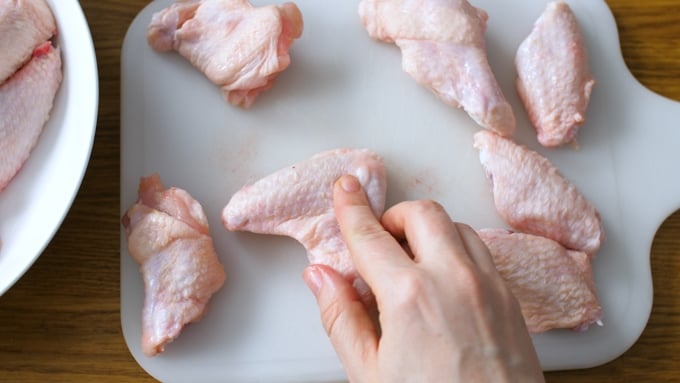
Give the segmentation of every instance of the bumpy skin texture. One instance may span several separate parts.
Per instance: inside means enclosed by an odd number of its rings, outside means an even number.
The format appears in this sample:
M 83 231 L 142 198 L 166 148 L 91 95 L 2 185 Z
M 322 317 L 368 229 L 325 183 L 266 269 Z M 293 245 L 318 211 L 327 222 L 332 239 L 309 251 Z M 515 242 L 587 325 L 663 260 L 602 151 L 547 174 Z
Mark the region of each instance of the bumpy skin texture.
M 152 47 L 159 51 L 168 51 L 174 49 L 204 73 L 209 80 L 220 86 L 226 100 L 233 105 L 249 107 L 260 93 L 272 87 L 277 76 L 290 65 L 289 49 L 294 40 L 300 37 L 303 27 L 302 15 L 296 5 L 291 2 L 278 6 L 253 7 L 247 0 L 180 0 L 167 8 L 153 15 L 147 31 L 147 40 Z
M 558 328 L 570 328 L 578 330 L 584 330 L 594 323 L 600 323 L 602 312 L 593 281 L 590 259 L 585 253 L 566 249 L 557 242 L 543 237 L 520 233 L 515 233 L 501 229 L 484 229 L 477 231 L 480 237 L 489 249 L 496 267 L 512 292 L 519 302 L 528 329 L 532 334 Z
M 357 273 L 341 234 L 333 208 L 333 184 L 341 175 L 348 174 L 356 176 L 365 190 L 374 213 L 379 217 L 384 209 L 386 194 L 386 172 L 381 158 L 368 150 L 358 149 L 338 149 L 320 153 L 307 160 L 280 170 L 267 176 L 235 193 L 223 211 L 222 220 L 225 227 L 232 231 L 248 231 L 258 233 L 290 236 L 300 242 L 307 250 L 310 263 L 326 264 L 339 272 L 352 283 L 364 301 L 369 302 L 372 296 L 368 287 Z
M 0 86 L 0 191 L 4 189 L 19 171 L 37 143 L 52 110 L 53 102 L 62 80 L 62 65 L 59 49 L 52 47 L 49 42 L 45 42 L 35 50 L 29 62 Z
M 207 219 L 200 204 L 185 191 L 177 188 L 164 189 L 158 174 L 140 179 L 139 200 L 123 215 L 122 222 L 126 230 L 130 255 L 140 264 L 145 286 L 145 298 L 142 321 L 142 350 L 148 356 L 153 356 L 164 351 L 166 344 L 178 337 L 185 325 L 200 320 L 212 295 L 224 285 L 226 274 L 217 256 L 210 236 Z
M 454 107 L 461 107 L 480 125 L 505 136 L 511 136 L 515 128 L 515 119 L 512 108 L 505 98 L 488 62 L 485 47 L 484 35 L 488 16 L 483 10 L 474 7 L 465 0 L 428 0 L 424 1 L 408 0 L 362 0 L 359 6 L 359 12 L 362 22 L 372 38 L 387 42 L 394 42 L 402 50 L 402 68 L 419 83 L 432 91 L 444 102 Z
M 30 59 L 34 50 L 43 43 L 47 41 L 56 34 L 56 23 L 50 8 L 44 0 L 2 0 L 0 6 L 0 85 Z
M 519 231 L 553 239 L 569 249 L 581 251 L 592 257 L 598 250 L 605 236 L 599 214 L 575 186 L 562 176 L 558 169 L 538 153 L 507 139 L 487 131 L 480 131 L 474 135 L 474 146 L 480 151 L 480 159 L 491 185 L 496 209 L 507 223 Z
M 516 84 L 518 92 L 528 113 L 530 120 L 537 130 L 538 142 L 547 147 L 555 147 L 574 141 L 579 129 L 585 122 L 586 111 L 595 82 L 589 69 L 586 47 L 575 16 L 568 5 L 563 2 L 553 2 L 548 4 L 544 12 L 536 22 L 529 36 L 521 43 L 516 54 L 515 62 L 518 74 Z

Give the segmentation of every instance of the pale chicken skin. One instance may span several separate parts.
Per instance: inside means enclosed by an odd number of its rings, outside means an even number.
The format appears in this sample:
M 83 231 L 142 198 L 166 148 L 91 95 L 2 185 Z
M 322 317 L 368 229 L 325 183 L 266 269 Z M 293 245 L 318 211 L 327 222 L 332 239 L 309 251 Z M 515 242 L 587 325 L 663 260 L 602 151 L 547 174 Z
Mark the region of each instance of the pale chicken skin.
M 352 283 L 359 294 L 365 302 L 370 302 L 372 295 L 367 285 L 358 275 L 342 237 L 333 208 L 333 184 L 341 175 L 350 174 L 357 178 L 365 190 L 372 209 L 376 216 L 381 216 L 384 209 L 386 194 L 386 172 L 381 158 L 373 152 L 362 149 L 338 149 L 320 153 L 306 160 L 275 172 L 236 192 L 223 210 L 222 219 L 224 226 L 230 231 L 248 231 L 257 233 L 289 236 L 295 239 L 306 248 L 310 263 L 328 265 L 339 272 Z
M 603 226 L 598 212 L 575 186 L 567 180 L 549 160 L 538 153 L 507 139 L 487 131 L 480 131 L 474 135 L 474 146 L 479 150 L 481 162 L 491 186 L 496 209 L 502 218 L 516 230 L 553 239 L 569 249 L 580 251 L 592 256 L 598 251 L 605 237 Z
M 51 113 L 54 101 L 62 80 L 62 63 L 59 49 L 54 47 L 49 42 L 45 42 L 35 49 L 29 62 L 0 86 L 0 191 L 4 189 L 21 169 L 37 144 Z
M 199 321 L 205 314 L 209 300 L 225 283 L 226 274 L 214 248 L 207 219 L 201 205 L 184 190 L 176 188 L 165 189 L 157 173 L 141 179 L 139 189 L 139 199 L 123 216 L 122 223 L 126 230 L 129 254 L 139 263 L 145 286 L 145 297 L 142 320 L 142 351 L 149 357 L 163 352 L 167 344 L 177 338 L 187 324 Z
M 279 6 L 254 7 L 246 0 L 180 0 L 167 8 L 153 15 L 147 31 L 148 42 L 156 51 L 168 51 L 174 49 L 204 73 L 209 80 L 220 87 L 225 98 L 229 103 L 248 108 L 260 93 L 272 87 L 277 76 L 291 64 L 289 50 L 294 40 L 300 37 L 303 29 L 303 19 L 298 7 L 290 1 Z
M 563 2 L 553 2 L 548 4 L 544 12 L 536 22 L 531 32 L 519 47 L 515 58 L 515 62 L 518 75 L 516 83 L 517 90 L 529 116 L 531 122 L 537 130 L 537 140 L 546 147 L 555 147 L 574 141 L 579 129 L 586 121 L 586 112 L 595 82 L 588 65 L 588 57 L 585 44 L 576 18 L 569 5 Z
M 51 10 L 45 0 L 0 0 L 0 85 L 4 82 L 31 58 L 34 50 L 54 36 L 57 30 L 56 23 Z
M 601 324 L 602 310 L 597 296 L 592 274 L 590 259 L 586 253 L 566 249 L 555 241 L 542 237 L 500 229 L 484 229 L 477 231 L 480 237 L 489 249 L 496 267 L 520 305 L 528 330 L 533 333 L 538 333 L 553 329 L 564 328 L 584 330 L 594 323 Z
M 456 108 L 462 107 L 479 126 L 493 130 L 502 135 L 509 136 L 514 132 L 516 122 L 512 107 L 507 101 L 492 71 L 487 58 L 484 35 L 488 16 L 485 11 L 473 6 L 465 0 L 362 0 L 359 6 L 359 13 L 363 24 L 372 38 L 387 42 L 394 42 L 402 51 L 402 68 L 419 83 L 432 91 L 444 102 Z

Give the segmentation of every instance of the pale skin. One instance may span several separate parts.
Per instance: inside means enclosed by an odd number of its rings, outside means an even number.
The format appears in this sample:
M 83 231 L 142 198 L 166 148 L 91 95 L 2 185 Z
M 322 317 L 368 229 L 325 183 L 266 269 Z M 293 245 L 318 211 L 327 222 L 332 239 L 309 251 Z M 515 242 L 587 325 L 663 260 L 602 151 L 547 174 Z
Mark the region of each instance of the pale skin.
M 303 273 L 303 277 L 317 299 L 321 313 L 321 320 L 351 383 L 411 382 L 545 382 L 540 366 L 517 302 L 497 272 L 487 248 L 470 226 L 453 222 L 441 205 L 431 201 L 416 201 L 402 202 L 387 210 L 380 221 L 374 216 L 358 181 L 353 176 L 343 176 L 334 184 L 334 208 L 344 238 L 357 270 L 374 292 L 379 313 L 377 326 L 351 284 L 325 265 L 309 265 Z

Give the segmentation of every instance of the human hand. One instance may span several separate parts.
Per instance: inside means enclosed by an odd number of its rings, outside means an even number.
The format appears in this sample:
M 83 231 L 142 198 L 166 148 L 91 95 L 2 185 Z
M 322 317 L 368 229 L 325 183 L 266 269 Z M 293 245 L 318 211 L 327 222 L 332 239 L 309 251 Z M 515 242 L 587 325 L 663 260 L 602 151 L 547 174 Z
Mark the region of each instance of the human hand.
M 375 294 L 379 317 L 379 330 L 350 284 L 329 266 L 309 265 L 302 275 L 318 300 L 322 322 L 351 382 L 543 382 L 544 378 L 517 302 L 497 272 L 487 248 L 469 226 L 453 222 L 440 205 L 430 201 L 403 202 L 387 210 L 380 221 L 374 216 L 358 181 L 352 176 L 343 176 L 334 185 L 334 202 L 337 219 L 356 268 Z M 407 244 L 408 252 L 400 245 L 404 240 Z

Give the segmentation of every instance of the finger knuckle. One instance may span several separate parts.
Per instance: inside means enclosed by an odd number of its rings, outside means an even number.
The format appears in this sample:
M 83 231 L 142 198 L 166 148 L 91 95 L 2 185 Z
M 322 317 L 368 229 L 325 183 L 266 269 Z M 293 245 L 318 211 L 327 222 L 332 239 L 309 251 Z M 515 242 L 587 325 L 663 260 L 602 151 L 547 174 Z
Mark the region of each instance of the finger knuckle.
M 398 310 L 410 310 L 419 305 L 422 300 L 428 295 L 429 287 L 431 281 L 424 272 L 417 269 L 411 269 L 406 271 L 402 271 L 396 274 L 393 278 L 396 287 L 392 301 L 393 309 Z
M 353 228 L 352 233 L 350 240 L 365 242 L 371 242 L 384 240 L 385 238 L 390 237 L 388 233 L 377 223 L 370 221 L 363 221 L 365 222 L 360 222 Z
M 351 327 L 351 323 L 356 320 L 355 315 L 363 307 L 363 303 L 357 300 L 346 301 L 338 298 L 339 299 L 332 299 L 320 305 L 321 320 L 324 328 L 330 339 L 338 340 L 342 341 Z
M 462 234 L 471 236 L 475 237 L 479 237 L 476 231 L 469 225 L 465 223 L 460 222 L 456 222 L 455 224 L 458 229 Z
M 338 324 L 342 321 L 343 311 L 341 307 L 337 300 L 332 300 L 321 307 L 321 320 L 325 330 L 328 335 L 332 338 L 337 332 L 339 328 Z
M 440 213 L 445 211 L 444 207 L 438 202 L 434 200 L 427 199 L 423 200 L 413 201 L 411 203 L 414 210 L 421 213 L 428 213 L 435 212 Z

